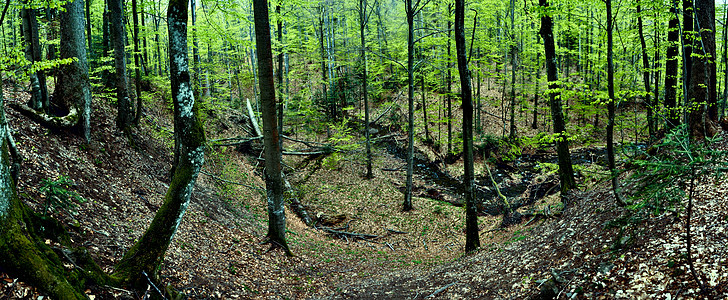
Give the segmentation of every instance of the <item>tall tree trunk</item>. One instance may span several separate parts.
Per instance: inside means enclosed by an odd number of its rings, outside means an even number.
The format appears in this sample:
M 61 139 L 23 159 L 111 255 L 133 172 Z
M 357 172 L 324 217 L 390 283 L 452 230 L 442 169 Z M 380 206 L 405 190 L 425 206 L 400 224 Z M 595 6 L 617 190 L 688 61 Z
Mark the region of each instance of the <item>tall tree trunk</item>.
M 682 26 L 683 54 L 683 101 L 687 104 L 688 99 L 687 95 L 690 84 L 692 69 L 691 71 L 692 61 L 692 53 L 693 53 L 696 35 L 694 31 L 694 15 L 693 0 L 682 0 L 682 10 L 683 22 Z
M 117 102 L 118 112 L 116 120 L 116 125 L 119 130 L 127 131 L 132 124 L 133 118 L 131 104 L 128 89 L 128 80 L 126 74 L 125 39 L 126 34 L 124 28 L 123 15 L 122 0 L 109 0 L 111 33 L 113 40 L 115 63 L 115 85 L 117 96 Z
M 104 0 L 104 9 L 102 19 L 102 57 L 107 58 L 111 49 L 111 34 L 110 13 L 109 9 L 111 0 Z M 111 87 L 113 84 L 113 78 L 111 74 L 108 70 L 102 70 L 102 81 L 105 87 Z
M 189 73 L 187 51 L 187 24 L 188 0 L 171 0 L 167 11 L 171 81 L 171 89 L 174 107 L 174 130 L 175 140 L 180 150 L 175 152 L 175 165 L 172 179 L 163 203 L 157 212 L 151 224 L 142 236 L 123 257 L 112 276 L 119 279 L 122 283 L 132 286 L 136 289 L 143 289 L 148 286 L 142 271 L 158 281 L 158 272 L 166 251 L 178 228 L 187 209 L 197 176 L 204 162 L 205 134 L 202 125 L 197 116 L 198 106 L 192 93 Z
M 541 53 L 537 51 L 536 62 L 536 79 L 534 96 L 533 103 L 533 119 L 531 127 L 533 129 L 538 129 L 537 119 L 538 121 L 539 91 L 541 75 L 540 69 L 541 69 L 540 61 Z
M 475 190 L 474 189 L 474 170 L 473 147 L 473 115 L 472 92 L 470 79 L 470 72 L 468 68 L 468 59 L 466 55 L 466 46 L 464 26 L 465 4 L 465 0 L 455 0 L 455 31 L 456 53 L 460 80 L 463 108 L 463 133 L 464 171 L 463 182 L 465 186 L 466 234 L 465 252 L 470 252 L 475 250 L 480 247 Z
M 192 29 L 193 61 L 193 77 L 192 75 L 193 92 L 196 99 L 200 99 L 201 93 L 200 94 L 201 82 L 200 76 L 201 72 L 199 49 L 199 45 L 197 37 L 197 28 L 196 21 L 197 17 L 196 0 L 190 0 L 190 13 Z
M 89 78 L 84 31 L 84 7 L 83 0 L 74 0 L 66 3 L 60 13 L 60 59 L 77 58 L 71 63 L 60 66 L 58 74 L 58 82 L 55 93 L 55 99 L 70 108 L 74 107 L 78 111 L 79 117 L 77 123 L 86 142 L 90 141 L 91 95 L 89 82 Z
M 279 48 L 277 57 L 278 69 L 276 74 L 277 78 L 278 103 L 277 108 L 278 119 L 277 120 L 278 132 L 282 134 L 283 132 L 284 111 L 283 98 L 283 69 L 284 65 L 283 32 L 283 21 L 281 13 L 281 8 L 280 3 L 276 7 L 277 29 L 277 35 Z M 283 149 L 282 143 L 282 139 L 279 139 L 279 148 Z
M 267 237 L 272 245 L 281 246 L 287 255 L 291 255 L 285 237 L 286 220 L 284 207 L 282 173 L 281 162 L 281 150 L 278 143 L 279 137 L 276 119 L 276 103 L 270 28 L 267 0 L 254 0 L 254 11 L 255 29 L 261 99 L 263 128 L 264 133 L 265 177 L 267 195 L 268 215 L 268 232 Z
M 716 123 L 717 119 L 717 103 L 715 65 L 716 50 L 715 41 L 715 5 L 714 1 L 704 0 L 695 0 L 694 5 L 699 42 L 696 43 L 692 53 L 700 54 L 692 58 L 691 75 L 688 95 L 689 105 L 689 124 L 691 137 L 695 139 L 702 139 L 707 136 L 713 137 L 718 131 Z
M 141 27 L 144 33 L 142 35 L 142 46 L 143 52 L 142 69 L 144 70 L 145 76 L 149 76 L 149 63 L 148 48 L 147 37 L 148 29 L 146 26 L 146 22 L 147 16 L 144 11 L 144 1 L 142 1 L 142 8 L 141 15 L 142 13 L 141 23 Z
M 723 92 L 722 99 L 720 106 L 719 120 L 721 120 L 725 117 L 725 113 L 726 105 L 728 101 L 728 29 L 725 25 L 723 28 L 723 52 L 722 59 L 724 67 L 724 85 L 723 83 L 724 88 Z M 724 19 L 724 25 L 728 20 L 728 11 L 726 9 Z
M 366 28 L 368 20 L 367 10 L 367 0 L 360 0 L 359 3 L 360 37 L 361 45 L 360 56 L 362 60 L 362 93 L 364 106 L 365 124 L 366 154 L 367 165 L 366 166 L 366 178 L 373 178 L 372 163 L 372 157 L 370 131 L 368 89 L 368 74 L 367 55 L 366 51 L 367 47 L 366 40 Z
M 85 3 L 85 7 L 86 13 L 85 11 L 86 21 L 86 34 L 88 46 L 88 50 L 87 53 L 89 56 L 93 56 L 92 53 L 93 53 L 92 34 L 91 29 L 92 31 L 91 20 L 91 4 L 92 0 L 86 0 Z
M 607 59 L 608 93 L 609 99 L 607 104 L 608 108 L 607 140 L 607 148 L 608 164 L 611 175 L 612 186 L 616 201 L 619 206 L 625 206 L 626 204 L 622 198 L 618 186 L 618 174 L 616 168 L 613 135 L 615 119 L 615 103 L 616 101 L 614 89 L 614 75 L 613 52 L 613 30 L 614 24 L 612 12 L 611 0 L 606 0 L 607 28 Z
M 42 50 L 40 44 L 38 23 L 36 18 L 38 13 L 35 9 L 23 8 L 21 11 L 23 18 L 22 26 L 25 45 L 25 53 L 26 59 L 32 63 L 40 63 L 42 59 Z M 50 112 L 50 105 L 48 96 L 45 72 L 42 69 L 30 75 L 31 79 L 32 91 L 31 98 L 29 104 L 31 108 L 45 112 Z
M 452 89 L 451 84 L 452 80 L 451 59 L 451 43 L 452 23 L 451 18 L 452 8 L 452 4 L 448 4 L 448 20 L 447 22 L 448 26 L 447 30 L 448 34 L 447 39 L 447 51 L 446 66 L 447 70 L 446 83 L 447 117 L 447 153 L 449 154 L 453 151 L 452 148 Z
M 678 0 L 671 0 L 670 11 L 670 18 L 668 24 L 667 48 L 666 52 L 665 79 L 665 99 L 664 99 L 667 115 L 665 127 L 668 132 L 676 127 L 680 121 L 679 109 L 677 103 L 678 66 L 679 44 L 679 37 Z
M 515 72 L 516 70 L 517 57 L 516 56 L 518 51 L 515 39 L 515 27 L 514 23 L 515 7 L 515 0 L 510 0 L 510 16 L 511 26 L 509 36 L 509 49 L 511 56 L 511 77 L 510 110 L 510 124 L 509 137 L 511 141 L 515 141 L 516 137 L 515 109 L 516 105 L 516 96 L 515 92 L 516 76 Z
M 644 33 L 642 13 L 641 6 L 638 1 L 636 6 L 637 14 L 639 39 L 640 39 L 642 58 L 642 65 L 643 81 L 645 88 L 645 101 L 647 105 L 647 111 L 648 133 L 651 139 L 656 135 L 656 129 L 654 115 L 655 107 L 652 102 L 651 94 L 652 90 L 650 86 L 651 79 L 650 78 L 649 57 L 647 53 L 646 44 Z
M 141 117 L 142 111 L 141 83 L 141 58 L 139 44 L 139 22 L 137 2 L 139 0 L 132 0 L 133 31 L 134 52 L 135 72 L 135 80 L 136 104 L 136 113 L 133 122 L 136 125 L 138 125 Z
M 555 42 L 553 32 L 553 24 L 552 17 L 548 14 L 544 14 L 541 18 L 541 27 L 539 33 L 544 42 L 545 58 L 547 73 L 548 86 L 550 91 L 549 98 L 551 113 L 554 125 L 554 133 L 557 135 L 556 144 L 558 159 L 562 199 L 565 199 L 566 194 L 572 189 L 576 187 L 570 153 L 565 121 L 563 117 L 560 95 L 558 92 L 553 92 L 558 89 L 558 81 L 557 58 L 555 48 Z M 548 11 L 548 0 L 539 0 L 539 5 L 546 11 Z
M 406 180 L 405 195 L 403 205 L 403 211 L 409 211 L 413 209 L 412 200 L 412 186 L 414 151 L 414 23 L 415 8 L 413 6 L 412 0 L 405 0 L 406 4 L 406 14 L 408 30 L 407 51 L 408 93 L 408 140 Z

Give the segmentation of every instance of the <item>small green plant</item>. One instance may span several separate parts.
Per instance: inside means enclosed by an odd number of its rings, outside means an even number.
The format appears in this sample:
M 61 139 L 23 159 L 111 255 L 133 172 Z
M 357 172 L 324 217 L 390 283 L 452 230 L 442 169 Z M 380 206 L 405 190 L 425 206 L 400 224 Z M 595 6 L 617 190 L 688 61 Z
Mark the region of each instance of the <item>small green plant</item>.
M 40 191 L 44 194 L 46 201 L 46 206 L 43 213 L 47 213 L 51 209 L 56 209 L 60 208 L 67 209 L 75 206 L 74 201 L 81 203 L 85 202 L 85 199 L 80 196 L 77 192 L 69 190 L 75 183 L 67 176 L 59 176 L 56 180 L 48 179 L 41 180 L 41 184 Z

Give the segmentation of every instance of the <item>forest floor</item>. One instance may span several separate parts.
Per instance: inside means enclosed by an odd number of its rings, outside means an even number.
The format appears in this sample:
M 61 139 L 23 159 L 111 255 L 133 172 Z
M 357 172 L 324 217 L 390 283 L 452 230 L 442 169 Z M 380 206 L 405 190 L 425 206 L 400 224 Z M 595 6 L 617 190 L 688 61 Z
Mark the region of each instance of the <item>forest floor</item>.
M 286 156 L 286 170 L 297 195 L 320 227 L 334 228 L 354 234 L 335 236 L 320 229 L 308 227 L 289 210 L 287 221 L 289 245 L 296 256 L 288 257 L 264 244 L 267 220 L 259 160 L 249 150 L 228 146 L 208 146 L 205 166 L 197 181 L 191 204 L 167 253 L 161 271 L 162 281 L 196 299 L 425 299 L 522 299 L 538 295 L 567 299 L 695 299 L 728 297 L 728 192 L 727 180 L 702 179 L 695 197 L 693 228 L 695 266 L 712 294 L 702 296 L 685 263 L 685 214 L 664 213 L 641 222 L 612 228 L 607 225 L 623 218 L 629 211 L 618 208 L 604 179 L 581 183 L 587 187 L 569 196 L 570 206 L 559 214 L 558 195 L 550 195 L 519 211 L 546 213 L 546 217 L 530 216 L 517 225 L 501 228 L 501 216 L 480 215 L 481 250 L 464 255 L 463 209 L 435 199 L 428 191 L 440 191 L 424 176 L 415 176 L 414 211 L 401 212 L 405 162 L 380 145 L 374 148 L 374 179 L 366 180 L 362 148 L 324 157 Z M 69 132 L 54 132 L 34 123 L 10 108 L 4 108 L 24 160 L 18 184 L 20 198 L 37 212 L 47 211 L 66 225 L 75 246 L 86 247 L 104 270 L 109 272 L 150 223 L 167 190 L 173 143 L 170 104 L 148 99 L 140 127 L 134 130 L 132 143 L 114 129 L 115 110 L 108 99 L 95 99 L 91 145 Z M 241 124 L 245 114 L 209 102 L 202 114 L 210 140 L 246 135 Z M 68 188 L 83 197 L 68 208 L 46 208 L 46 197 L 41 188 L 47 180 L 56 181 L 65 175 L 75 183 Z M 0 299 L 36 299 L 43 293 L 0 269 Z M 90 286 L 85 292 L 94 299 L 138 299 L 143 296 L 104 286 Z M 302 130 L 290 130 L 298 140 L 327 142 L 326 134 L 307 134 Z M 26 101 L 26 95 L 6 86 L 7 102 Z M 445 167 L 456 177 L 459 161 Z M 429 161 L 437 155 L 418 145 Z M 341 143 L 349 145 L 359 143 L 358 132 L 355 139 Z M 283 148 L 294 149 L 302 145 L 289 142 Z M 163 91 L 154 91 L 153 99 L 161 99 Z

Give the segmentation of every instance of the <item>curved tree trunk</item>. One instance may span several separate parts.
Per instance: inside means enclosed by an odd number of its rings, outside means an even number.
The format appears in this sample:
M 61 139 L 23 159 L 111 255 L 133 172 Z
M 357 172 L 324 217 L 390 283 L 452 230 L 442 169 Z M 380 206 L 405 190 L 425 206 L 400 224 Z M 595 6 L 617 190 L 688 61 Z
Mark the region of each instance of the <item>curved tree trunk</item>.
M 283 197 L 283 186 L 281 162 L 281 155 L 276 116 L 276 103 L 269 18 L 267 0 L 254 0 L 254 14 L 257 55 L 259 71 L 258 70 L 261 98 L 264 143 L 265 147 L 265 178 L 267 195 L 268 215 L 268 232 L 267 236 L 270 242 L 283 248 L 287 255 L 291 255 L 285 238 L 286 222 Z
M 179 146 L 179 151 L 174 154 L 176 163 L 172 179 L 163 204 L 157 212 L 150 226 L 139 240 L 124 256 L 112 276 L 118 279 L 124 284 L 132 286 L 137 289 L 146 287 L 146 282 L 141 272 L 145 272 L 156 279 L 158 270 L 167 249 L 181 221 L 189 203 L 195 181 L 204 162 L 204 153 L 205 137 L 203 128 L 197 117 L 197 105 L 192 93 L 189 72 L 187 52 L 187 0 L 174 0 L 169 3 L 168 14 L 171 84 L 174 106 L 174 132 L 176 142 Z
M 9 148 L 10 148 L 4 111 L 4 97 L 0 88 L 0 229 L 0 254 L 0 266 L 11 272 L 34 283 L 55 299 L 85 299 L 84 295 L 74 290 L 71 284 L 65 279 L 62 266 L 56 264 L 59 260 L 55 253 L 42 243 L 37 243 L 32 240 L 33 233 L 28 231 L 33 227 L 28 224 L 26 207 L 17 197 L 15 181 L 11 177 Z
M 473 144 L 473 110 L 471 80 L 470 73 L 467 63 L 465 34 L 464 29 L 465 0 L 455 0 L 455 31 L 456 53 L 460 80 L 463 108 L 463 141 L 464 163 L 464 171 L 463 182 L 465 186 L 466 233 L 466 238 L 465 251 L 470 252 L 480 248 L 480 243 L 478 229 L 476 199 L 474 188 L 474 167 Z
M 68 114 L 64 116 L 54 116 L 47 113 L 45 109 L 24 105 L 12 105 L 13 108 L 28 116 L 35 121 L 48 127 L 65 128 L 79 126 L 82 135 L 88 143 L 90 138 L 91 95 L 90 91 L 84 28 L 84 3 L 80 0 L 65 3 L 65 8 L 60 14 L 60 59 L 77 58 L 72 63 L 61 65 L 58 74 L 58 82 L 55 92 L 55 102 L 60 106 L 68 108 Z

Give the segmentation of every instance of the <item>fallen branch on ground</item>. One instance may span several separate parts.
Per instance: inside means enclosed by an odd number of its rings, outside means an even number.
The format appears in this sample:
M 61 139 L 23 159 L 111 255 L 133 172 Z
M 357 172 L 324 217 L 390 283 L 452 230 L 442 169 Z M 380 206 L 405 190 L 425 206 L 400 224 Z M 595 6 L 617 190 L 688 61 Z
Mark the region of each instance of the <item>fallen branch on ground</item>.
M 326 232 L 342 239 L 347 238 L 366 240 L 371 239 L 377 238 L 380 236 L 368 234 L 364 234 L 351 232 L 341 231 L 326 227 L 315 227 L 318 229 Z
M 450 287 L 456 284 L 458 282 L 453 282 L 449 284 L 443 287 L 442 287 L 431 294 L 428 296 L 424 298 L 426 299 L 433 298 L 438 294 L 443 292 Z

